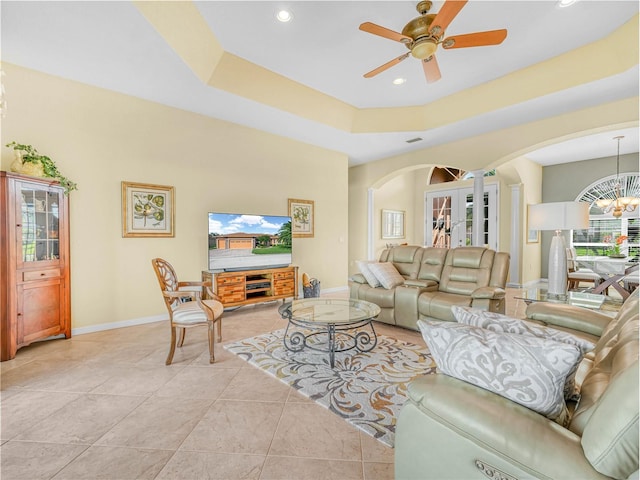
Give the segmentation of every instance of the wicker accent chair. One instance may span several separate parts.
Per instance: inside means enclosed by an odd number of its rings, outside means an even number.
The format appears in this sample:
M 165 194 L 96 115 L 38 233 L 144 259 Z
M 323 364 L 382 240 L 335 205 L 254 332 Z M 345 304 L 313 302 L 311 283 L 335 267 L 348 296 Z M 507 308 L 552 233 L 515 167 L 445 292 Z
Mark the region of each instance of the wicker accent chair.
M 210 358 L 210 363 L 214 363 L 214 325 L 218 323 L 218 342 L 222 341 L 222 324 L 223 306 L 218 297 L 212 290 L 210 282 L 198 282 L 194 281 L 182 282 L 178 281 L 175 271 L 169 262 L 160 258 L 153 258 L 152 264 L 158 280 L 166 307 L 168 311 L 171 329 L 171 341 L 170 350 L 165 363 L 170 366 L 174 356 L 176 344 L 176 330 L 180 328 L 180 336 L 177 343 L 180 348 L 184 342 L 186 329 L 199 326 L 207 326 Z M 202 293 L 206 293 L 208 299 L 202 299 Z

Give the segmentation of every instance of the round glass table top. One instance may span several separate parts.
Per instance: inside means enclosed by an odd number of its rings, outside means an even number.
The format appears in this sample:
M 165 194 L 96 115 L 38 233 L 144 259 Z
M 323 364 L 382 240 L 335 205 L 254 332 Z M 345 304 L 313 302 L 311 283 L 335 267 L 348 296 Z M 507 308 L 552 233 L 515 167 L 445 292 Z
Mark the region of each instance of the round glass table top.
M 293 320 L 310 323 L 327 324 L 348 324 L 373 319 L 380 313 L 380 307 L 372 303 L 360 300 L 350 299 L 307 298 L 305 299 L 299 299 L 283 305 L 283 308 L 287 310 Z

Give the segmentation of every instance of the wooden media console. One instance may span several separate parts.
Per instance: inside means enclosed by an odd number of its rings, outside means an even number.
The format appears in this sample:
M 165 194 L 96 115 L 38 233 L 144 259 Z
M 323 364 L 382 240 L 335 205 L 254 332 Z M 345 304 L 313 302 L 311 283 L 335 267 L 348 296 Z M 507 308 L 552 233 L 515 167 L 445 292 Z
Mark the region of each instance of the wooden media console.
M 220 297 L 224 307 L 238 306 L 289 298 L 297 298 L 298 294 L 297 266 L 228 272 L 202 271 L 202 281 L 210 281 L 214 292 Z

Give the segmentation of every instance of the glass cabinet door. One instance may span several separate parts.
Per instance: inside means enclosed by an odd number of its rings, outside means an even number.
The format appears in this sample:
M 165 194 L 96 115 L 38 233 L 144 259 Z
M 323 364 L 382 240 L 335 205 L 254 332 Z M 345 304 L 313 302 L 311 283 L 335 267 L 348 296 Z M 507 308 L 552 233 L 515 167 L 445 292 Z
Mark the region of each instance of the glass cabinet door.
M 55 189 L 49 189 L 26 183 L 19 183 L 20 188 L 19 207 L 19 215 L 22 221 L 22 236 L 18 240 L 21 244 L 18 251 L 21 256 L 18 263 L 52 261 L 58 261 L 60 254 L 59 233 L 59 208 L 62 192 Z

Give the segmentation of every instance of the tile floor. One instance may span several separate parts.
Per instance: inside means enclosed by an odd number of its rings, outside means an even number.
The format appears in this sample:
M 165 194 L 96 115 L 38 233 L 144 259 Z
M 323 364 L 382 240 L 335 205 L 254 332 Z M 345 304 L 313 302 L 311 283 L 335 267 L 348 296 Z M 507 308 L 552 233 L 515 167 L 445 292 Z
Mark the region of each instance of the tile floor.
M 14 360 L 1 363 L 0 430 L 1 479 L 74 479 L 289 479 L 304 480 L 393 479 L 393 451 L 300 394 L 216 345 L 216 363 L 209 365 L 205 328 L 188 331 L 184 347 L 177 349 L 172 366 L 164 366 L 170 338 L 166 321 L 36 343 L 20 350 Z M 224 313 L 223 341 L 234 341 L 285 327 L 274 302 Z M 423 343 L 419 333 L 376 323 L 377 332 L 413 343 Z M 511 290 L 506 313 L 520 317 L 526 305 L 512 298 L 515 290 Z

